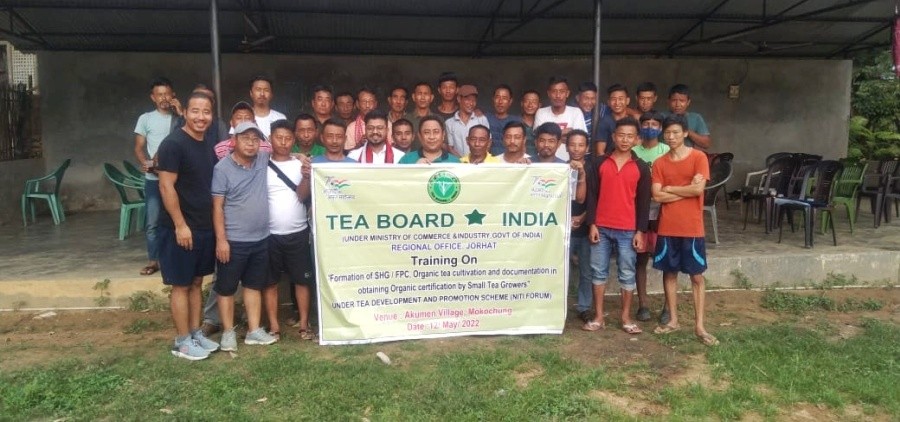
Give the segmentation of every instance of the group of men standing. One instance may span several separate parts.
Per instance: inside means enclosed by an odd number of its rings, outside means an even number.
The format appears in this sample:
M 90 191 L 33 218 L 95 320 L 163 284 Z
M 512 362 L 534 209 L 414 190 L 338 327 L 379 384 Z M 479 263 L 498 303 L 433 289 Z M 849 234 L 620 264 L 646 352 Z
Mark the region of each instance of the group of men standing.
M 551 77 L 546 88 L 550 105 L 542 108 L 539 93 L 527 90 L 521 97 L 522 116 L 510 114 L 514 91 L 506 84 L 494 88 L 490 113 L 477 107 L 478 87 L 460 83 L 454 73 L 443 73 L 438 80 L 439 103 L 433 110 L 434 90 L 426 81 L 415 85 L 412 94 L 413 109 L 408 111 L 409 90 L 395 86 L 388 95 L 388 112 L 379 111 L 376 93 L 366 87 L 354 94 L 313 86 L 311 112 L 298 115 L 291 124 L 283 114 L 271 109 L 272 81 L 260 75 L 249 82 L 249 102 L 238 102 L 231 110 L 229 129 L 213 115 L 215 96 L 206 86 L 198 85 L 183 104 L 176 98 L 170 82 L 162 78 L 153 81 L 150 94 L 156 110 L 141 115 L 136 126 L 135 154 L 146 174 L 148 264 L 140 271 L 147 276 L 161 270 L 164 283 L 172 286 L 171 309 L 177 336 L 171 352 L 176 356 L 194 360 L 207 358 L 214 350 L 237 350 L 233 297 L 242 285 L 248 329 L 244 344 L 270 345 L 279 339 L 277 281 L 287 273 L 297 314 L 287 323 L 300 329 L 301 339 L 315 339 L 309 315 L 314 289 L 308 209 L 310 163 L 344 162 L 388 164 L 439 163 L 569 163 L 578 175 L 573 203 L 571 248 L 580 268 L 577 308 L 587 331 L 604 328 L 603 297 L 612 252 L 617 254 L 618 279 L 622 289 L 622 330 L 635 335 L 642 331 L 629 314 L 633 290 L 638 289 L 637 321 L 650 320 L 646 290 L 646 266 L 652 256 L 655 267 L 663 270 L 666 302 L 656 333 L 668 333 L 678 329 L 675 303 L 678 271 L 691 275 L 696 313 L 695 333 L 706 345 L 717 342 L 703 327 L 703 272 L 706 268 L 701 198 L 709 173 L 705 155 L 691 146 L 710 147 L 709 132 L 700 115 L 687 111 L 691 96 L 686 86 L 676 85 L 669 92 L 670 113 L 655 112 L 656 87 L 648 82 L 637 88 L 638 109 L 631 109 L 627 87 L 615 83 L 607 90 L 608 100 L 593 118 L 598 96 L 594 83 L 579 84 L 575 106 L 568 105 L 569 85 L 564 77 Z M 202 278 L 217 273 L 207 305 L 201 303 Z M 207 337 L 221 329 L 220 344 Z M 263 328 L 262 314 L 268 318 L 268 329 Z

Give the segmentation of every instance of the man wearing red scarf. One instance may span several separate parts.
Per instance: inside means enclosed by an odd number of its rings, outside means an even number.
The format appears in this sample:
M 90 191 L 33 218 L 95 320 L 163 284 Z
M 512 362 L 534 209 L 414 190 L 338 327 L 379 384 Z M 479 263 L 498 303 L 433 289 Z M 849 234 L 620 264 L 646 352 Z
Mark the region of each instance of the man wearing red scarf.
M 404 154 L 402 151 L 392 146 L 388 140 L 388 120 L 386 114 L 378 110 L 374 110 L 365 115 L 364 121 L 365 127 L 365 139 L 362 146 L 349 152 L 348 157 L 355 161 L 366 164 L 396 164 Z
M 378 108 L 378 101 L 376 96 L 374 90 L 365 87 L 359 90 L 356 102 L 358 113 L 356 118 L 347 125 L 345 145 L 345 150 L 350 151 L 359 148 L 363 143 L 366 132 L 364 118 L 368 113 Z M 391 122 L 388 120 L 386 136 L 388 140 L 391 138 L 392 130 Z

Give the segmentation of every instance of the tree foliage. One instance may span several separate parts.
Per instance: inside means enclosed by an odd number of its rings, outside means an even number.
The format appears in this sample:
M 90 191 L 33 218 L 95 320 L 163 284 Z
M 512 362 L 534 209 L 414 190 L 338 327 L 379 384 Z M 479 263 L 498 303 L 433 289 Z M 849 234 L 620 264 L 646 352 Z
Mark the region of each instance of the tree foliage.
M 890 49 L 859 55 L 854 61 L 851 102 L 853 116 L 850 121 L 848 159 L 876 159 L 900 156 L 900 92 L 900 84 L 893 69 L 893 63 Z

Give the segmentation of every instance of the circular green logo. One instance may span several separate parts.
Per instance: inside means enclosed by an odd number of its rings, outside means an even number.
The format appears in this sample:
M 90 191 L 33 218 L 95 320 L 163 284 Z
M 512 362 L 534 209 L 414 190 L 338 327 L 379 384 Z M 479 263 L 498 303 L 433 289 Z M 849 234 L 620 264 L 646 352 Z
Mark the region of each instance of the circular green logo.
M 453 202 L 459 195 L 461 188 L 460 179 L 449 171 L 442 170 L 436 173 L 428 180 L 427 189 L 428 193 L 432 200 L 441 204 L 445 204 Z

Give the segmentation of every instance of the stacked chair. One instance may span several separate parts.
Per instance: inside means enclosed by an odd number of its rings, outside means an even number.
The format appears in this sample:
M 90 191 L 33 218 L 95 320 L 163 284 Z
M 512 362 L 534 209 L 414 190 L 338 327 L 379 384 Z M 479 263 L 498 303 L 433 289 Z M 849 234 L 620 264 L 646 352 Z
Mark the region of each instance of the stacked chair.
M 862 198 L 867 197 L 870 199 L 871 210 L 873 215 L 875 215 L 874 226 L 876 228 L 880 226 L 882 215 L 884 210 L 879 211 L 877 206 L 878 202 L 878 197 L 888 192 L 888 186 L 892 177 L 897 176 L 900 166 L 900 161 L 896 157 L 892 159 L 881 160 L 874 166 L 875 170 L 873 173 L 868 173 L 864 174 L 862 184 L 858 193 L 856 204 L 856 213 L 857 215 Z M 883 201 L 881 207 L 886 206 Z M 885 218 L 889 218 L 889 215 L 884 215 Z
M 858 208 L 857 204 L 859 191 L 869 165 L 868 163 L 844 163 L 844 167 L 836 177 L 832 185 L 831 201 L 834 207 L 842 205 L 846 208 L 850 225 L 850 233 L 853 233 Z M 821 233 L 825 234 L 828 225 L 831 218 L 831 213 L 827 213 L 822 216 L 821 229 Z
M 719 244 L 716 205 L 719 194 L 724 188 L 725 184 L 729 181 L 733 174 L 733 169 L 731 159 L 714 160 L 710 167 L 710 180 L 705 189 L 704 194 L 704 211 L 710 213 L 714 237 L 715 244 Z
M 803 211 L 804 219 L 805 247 L 813 248 L 813 228 L 817 213 L 826 213 L 830 214 L 833 209 L 832 196 L 834 192 L 832 185 L 836 175 L 840 172 L 843 166 L 840 162 L 831 160 L 814 161 L 797 161 L 800 165 L 797 173 L 790 184 L 787 195 L 774 198 L 773 203 L 778 216 L 779 230 L 779 244 L 782 240 L 783 228 L 781 222 L 785 215 L 791 216 L 795 210 Z M 834 245 L 837 246 L 836 235 L 831 217 L 830 219 Z M 793 232 L 793 225 L 791 221 L 791 227 Z
M 891 175 L 885 175 L 879 184 L 879 189 L 876 196 L 875 217 L 875 228 L 879 227 L 883 219 L 886 222 L 890 222 L 891 208 L 892 203 L 895 214 L 900 218 L 900 209 L 898 209 L 898 201 L 900 201 L 900 166 L 896 167 Z

